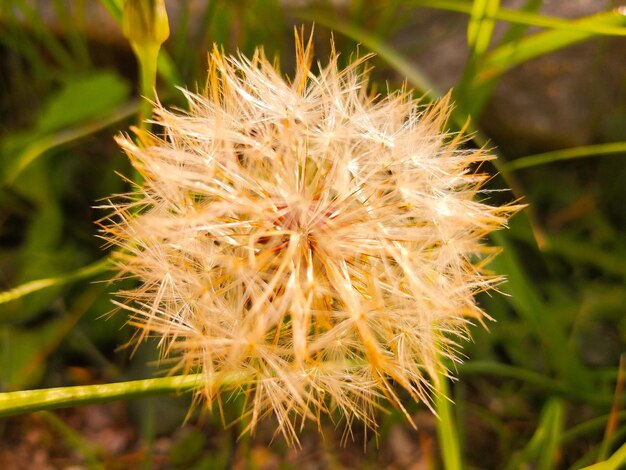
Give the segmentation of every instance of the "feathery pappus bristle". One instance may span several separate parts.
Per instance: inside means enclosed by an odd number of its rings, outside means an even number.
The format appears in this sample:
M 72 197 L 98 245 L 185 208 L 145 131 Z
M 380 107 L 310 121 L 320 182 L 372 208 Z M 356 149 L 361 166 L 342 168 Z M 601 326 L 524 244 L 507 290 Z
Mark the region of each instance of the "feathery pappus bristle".
M 134 193 L 112 199 L 112 214 L 103 222 L 105 237 L 120 248 L 118 262 L 122 274 L 138 279 L 138 288 L 121 292 L 118 305 L 128 311 L 141 339 L 156 336 L 163 357 L 175 361 L 172 370 L 201 373 L 207 378 L 196 397 L 210 405 L 226 389 L 239 390 L 246 395 L 245 418 L 251 431 L 264 416 L 273 413 L 288 442 L 297 444 L 300 427 L 309 419 L 319 424 L 323 415 L 341 416 L 349 427 L 356 420 L 375 430 L 377 410 L 387 401 L 406 413 L 399 390 L 428 405 L 443 359 L 457 360 L 458 341 L 468 337 L 468 322 L 486 318 L 473 297 L 501 280 L 484 272 L 483 266 L 495 250 L 484 245 L 484 236 L 503 226 L 518 206 L 491 206 L 479 200 L 486 175 L 475 172 L 480 162 L 493 158 L 484 150 L 466 150 L 463 136 L 443 130 L 451 108 L 447 98 L 432 106 L 423 106 L 406 89 L 378 97 L 369 92 L 363 57 L 341 70 L 335 51 L 325 66 L 312 67 L 312 46 L 296 34 L 297 69 L 293 80 L 287 80 L 259 50 L 252 58 L 225 56 L 216 46 L 210 55 L 208 80 L 202 94 L 183 90 L 190 109 L 171 111 L 156 102 L 153 121 L 163 131 L 158 135 L 140 134 L 140 144 L 125 135 L 116 139 L 145 181 Z

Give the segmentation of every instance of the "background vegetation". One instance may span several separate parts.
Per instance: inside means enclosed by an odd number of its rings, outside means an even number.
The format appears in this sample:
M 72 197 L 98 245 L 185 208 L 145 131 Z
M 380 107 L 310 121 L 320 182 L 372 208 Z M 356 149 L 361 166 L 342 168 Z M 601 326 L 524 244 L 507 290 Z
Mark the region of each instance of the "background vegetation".
M 510 188 L 530 206 L 512 220 L 511 229 L 492 237 L 504 250 L 491 267 L 509 278 L 500 295 L 482 296 L 479 301 L 496 321 L 473 329 L 473 342 L 464 346 L 466 358 L 449 390 L 455 405 L 439 402 L 440 421 L 420 405 L 410 405 L 419 429 L 411 430 L 398 413 L 381 414 L 381 435 L 364 450 L 359 428 L 345 449 L 337 445 L 342 434 L 328 423 L 323 440 L 314 429 L 305 429 L 302 451 L 289 450 L 279 439 L 269 446 L 274 430 L 270 421 L 253 436 L 239 438 L 238 426 L 223 430 L 218 411 L 184 423 L 190 398 L 165 396 L 1 419 L 0 424 L 0 463 L 3 468 L 26 468 L 39 458 L 43 469 L 79 463 L 94 468 L 134 468 L 140 463 L 157 468 L 288 468 L 305 465 L 317 468 L 581 468 L 601 461 L 599 468 L 619 468 L 626 460 L 626 419 L 624 386 L 626 362 L 623 356 L 626 334 L 626 209 L 626 66 L 626 9 L 611 2 L 460 0 L 360 0 L 331 2 L 259 0 L 167 1 L 171 33 L 159 58 L 158 94 L 164 103 L 183 106 L 177 86 L 202 86 L 208 48 L 214 42 L 228 50 L 250 54 L 257 45 L 279 58 L 286 74 L 293 68 L 293 25 L 315 23 L 316 50 L 322 63 L 328 53 L 331 31 L 345 61 L 354 53 L 375 52 L 373 77 L 380 89 L 400 87 L 405 78 L 416 94 L 432 101 L 453 85 L 456 107 L 450 126 L 457 129 L 469 122 L 474 145 L 500 148 L 491 189 Z M 116 172 L 130 176 L 130 167 L 111 137 L 137 123 L 141 90 L 135 57 L 121 30 L 122 0 L 37 2 L 25 0 L 0 1 L 0 329 L 0 391 L 114 382 L 153 377 L 158 369 L 150 343 L 131 357 L 129 349 L 119 349 L 132 334 L 122 315 L 103 318 L 111 309 L 111 285 L 98 281 L 110 277 L 94 221 L 103 215 L 92 208 L 100 198 L 129 189 Z M 239 400 L 232 396 L 223 413 L 237 417 Z M 0 399 L 1 414 L 14 414 L 16 405 Z M 494 198 L 511 199 L 511 194 L 494 193 Z

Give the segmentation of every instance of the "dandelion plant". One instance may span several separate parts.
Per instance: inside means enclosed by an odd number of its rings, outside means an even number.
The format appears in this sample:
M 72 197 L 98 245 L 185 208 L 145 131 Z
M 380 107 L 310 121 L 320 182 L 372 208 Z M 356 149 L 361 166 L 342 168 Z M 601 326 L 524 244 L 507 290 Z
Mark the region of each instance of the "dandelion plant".
M 144 181 L 134 192 L 110 199 L 110 216 L 102 222 L 104 236 L 118 248 L 120 276 L 136 278 L 136 287 L 119 292 L 117 305 L 130 314 L 130 323 L 137 328 L 137 341 L 156 336 L 163 359 L 174 373 L 198 373 L 203 377 L 196 396 L 198 403 L 210 405 L 227 388 L 245 393 L 244 416 L 251 431 L 264 416 L 274 414 L 285 438 L 297 444 L 299 427 L 309 420 L 319 424 L 323 415 L 343 419 L 348 428 L 357 420 L 376 430 L 376 410 L 388 401 L 411 419 L 404 402 L 406 395 L 429 406 L 445 361 L 458 361 L 459 342 L 467 338 L 469 324 L 488 318 L 473 298 L 476 293 L 490 289 L 501 279 L 483 269 L 493 250 L 482 242 L 487 234 L 503 226 L 517 206 L 495 206 L 484 203 L 482 163 L 494 157 L 484 150 L 466 149 L 463 136 L 445 131 L 450 105 L 447 99 L 426 107 L 406 89 L 376 96 L 368 86 L 367 57 L 361 57 L 342 70 L 334 50 L 327 64 L 314 66 L 311 42 L 296 34 L 296 72 L 290 81 L 259 50 L 250 58 L 224 55 L 216 46 L 210 55 L 208 79 L 202 92 L 183 91 L 189 110 L 169 110 L 157 102 L 154 111 L 155 134 L 140 133 L 137 141 L 126 135 L 117 139 Z

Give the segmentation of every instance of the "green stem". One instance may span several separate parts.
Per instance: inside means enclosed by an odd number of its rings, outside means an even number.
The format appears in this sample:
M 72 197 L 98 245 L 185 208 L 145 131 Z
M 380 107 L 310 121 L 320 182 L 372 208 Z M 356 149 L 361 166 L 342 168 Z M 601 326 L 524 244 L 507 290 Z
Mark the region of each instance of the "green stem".
M 449 397 L 450 391 L 448 383 L 448 379 L 444 374 L 440 374 L 438 378 L 438 384 L 435 399 L 435 407 L 438 415 L 437 428 L 438 439 L 445 470 L 460 470 L 463 468 L 462 464 L 460 444 L 457 430 L 453 415 L 452 403 Z
M 571 148 L 547 152 L 545 153 L 519 158 L 504 164 L 507 171 L 514 171 L 560 161 L 592 157 L 605 156 L 619 154 L 626 154 L 626 142 L 615 142 L 609 143 Z
M 140 70 L 140 92 L 142 96 L 140 106 L 139 127 L 141 130 L 150 131 L 151 125 L 146 121 L 152 118 L 152 102 L 155 98 L 156 81 L 157 71 L 157 63 L 159 52 L 159 47 L 149 47 L 136 48 L 135 52 L 139 62 Z
M 37 291 L 54 286 L 66 284 L 71 282 L 89 278 L 105 272 L 113 266 L 110 257 L 107 256 L 91 264 L 69 273 L 55 277 L 41 279 L 30 281 L 9 290 L 0 292 L 0 304 L 16 300 Z
M 458 366 L 458 372 L 460 376 L 476 374 L 481 374 L 506 378 L 516 379 L 531 385 L 537 386 L 554 393 L 587 402 L 599 405 L 609 405 L 613 403 L 613 397 L 609 395 L 598 393 L 590 393 L 575 387 L 569 387 L 565 384 L 536 372 L 518 367 L 492 362 L 475 361 Z
M 46 152 L 60 146 L 66 145 L 95 133 L 130 116 L 136 112 L 138 105 L 135 100 L 122 106 L 109 115 L 85 123 L 75 127 L 62 130 L 51 135 L 47 135 L 36 140 L 14 159 L 14 163 L 9 168 L 4 178 L 0 183 L 2 185 L 11 185 L 24 170 L 32 163 Z
M 565 431 L 560 436 L 560 443 L 564 444 L 581 437 L 598 431 L 605 427 L 611 416 L 608 414 L 595 417 L 589 420 L 572 427 Z M 626 419 L 626 410 L 619 412 L 616 416 L 620 421 Z
M 121 399 L 125 400 L 170 393 L 185 392 L 198 388 L 206 378 L 201 374 L 191 374 L 193 375 L 175 376 L 105 384 L 67 387 L 0 393 L 0 417 L 75 406 L 109 402 Z

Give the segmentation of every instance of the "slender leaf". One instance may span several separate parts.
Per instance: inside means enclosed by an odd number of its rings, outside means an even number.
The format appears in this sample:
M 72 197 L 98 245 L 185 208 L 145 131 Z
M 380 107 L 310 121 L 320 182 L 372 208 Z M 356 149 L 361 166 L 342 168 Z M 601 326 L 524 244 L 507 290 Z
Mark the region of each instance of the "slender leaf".
M 21 12 L 31 25 L 32 31 L 39 41 L 42 47 L 45 48 L 58 64 L 65 70 L 75 70 L 75 62 L 62 43 L 50 30 L 43 20 L 40 13 L 31 3 L 24 0 L 14 0 L 14 6 Z
M 556 322 L 552 313 L 545 305 L 535 287 L 522 269 L 522 265 L 513 245 L 501 233 L 495 232 L 491 237 L 499 246 L 503 247 L 503 252 L 489 266 L 499 274 L 507 276 L 508 280 L 501 289 L 510 295 L 507 299 L 519 314 L 533 325 L 537 334 L 541 338 L 546 351 L 546 358 L 551 364 L 556 372 L 572 387 L 585 391 L 589 389 L 588 372 L 577 355 L 573 352 L 561 327 Z
M 490 44 L 495 24 L 493 19 L 496 12 L 498 11 L 500 2 L 499 0 L 474 0 L 470 14 L 470 20 L 468 26 L 468 45 L 474 56 L 482 56 L 487 50 Z
M 530 25 L 512 21 L 510 22 L 512 23 L 506 32 L 500 43 L 500 45 L 510 42 L 516 41 L 523 37 Z M 514 13 L 524 13 L 539 16 L 536 13 L 543 4 L 543 0 L 527 0 L 525 5 L 518 10 L 514 11 Z
M 583 470 L 617 470 L 624 467 L 626 464 L 626 442 L 608 459 L 606 460 L 587 467 Z
M 10 302 L 18 299 L 30 294 L 50 287 L 62 285 L 79 280 L 93 277 L 106 271 L 112 266 L 108 257 L 97 261 L 89 265 L 67 274 L 61 276 L 35 280 L 26 283 L 6 291 L 0 292 L 0 304 Z
M 458 432 L 456 422 L 453 415 L 453 405 L 450 399 L 450 389 L 448 383 L 448 378 L 443 374 L 439 374 L 437 382 L 437 388 L 435 398 L 435 409 L 438 415 L 437 428 L 437 432 L 442 459 L 446 470 L 461 470 L 463 466 Z
M 537 14 L 528 11 L 514 10 L 501 8 L 495 11 L 485 14 L 483 18 L 504 21 L 516 24 L 554 29 L 587 33 L 591 35 L 626 36 L 626 28 L 622 27 L 623 23 L 606 23 L 601 19 L 605 15 L 611 16 L 623 14 L 619 9 L 608 13 L 572 20 Z M 473 6 L 472 2 L 455 0 L 411 0 L 412 5 L 466 14 L 471 15 Z M 586 19 L 591 20 L 596 17 L 599 21 L 581 21 Z
M 43 389 L 0 393 L 0 416 L 9 416 L 39 411 L 71 407 L 99 403 L 105 403 L 118 400 L 127 400 L 136 398 L 189 391 L 202 385 L 205 379 L 205 375 L 199 374 L 177 376 L 104 384 Z
M 577 20 L 571 22 L 571 28 L 567 29 L 551 30 L 532 35 L 517 42 L 505 44 L 495 49 L 486 55 L 482 70 L 477 79 L 477 83 L 485 83 L 501 75 L 505 72 L 520 64 L 532 59 L 580 42 L 596 36 L 599 32 L 589 30 L 604 26 L 609 27 L 613 30 L 624 31 L 620 35 L 626 35 L 626 28 L 614 28 L 626 25 L 626 15 L 619 10 L 613 10 Z
M 626 265 L 623 261 L 622 257 L 618 256 L 614 253 L 599 249 L 591 243 L 576 240 L 570 236 L 564 236 L 552 234 L 544 236 L 542 250 L 548 253 L 553 253 L 571 261 L 582 263 L 597 267 L 606 273 L 626 277 Z M 532 242 L 530 237 L 518 234 L 513 234 L 521 240 Z
M 121 21 L 123 8 L 123 4 L 122 0 L 100 0 L 100 2 L 114 19 Z
M 560 442 L 565 443 L 580 437 L 595 433 L 605 427 L 611 415 L 600 415 L 602 416 L 597 416 L 579 424 L 563 432 L 560 437 Z M 622 420 L 626 419 L 626 409 L 618 413 L 618 418 Z
M 558 399 L 551 399 L 544 407 L 542 411 L 539 423 L 531 439 L 523 450 L 516 456 L 512 460 L 505 468 L 512 470 L 516 470 L 520 468 L 536 468 L 540 470 L 549 470 L 556 468 L 554 460 L 564 419 L 564 414 L 563 403 Z M 536 462 L 536 466 L 531 465 Z
M 10 167 L 6 169 L 1 185 L 9 185 L 13 184 L 23 171 L 38 159 L 49 151 L 62 146 L 67 145 L 93 134 L 133 115 L 139 109 L 138 102 L 134 101 L 119 107 L 110 114 L 96 119 L 81 123 L 73 127 L 61 130 L 52 134 L 38 138 L 19 154 L 11 163 Z
M 600 447 L 599 457 L 602 461 L 607 457 L 612 439 L 614 438 L 618 424 L 618 418 L 621 407 L 620 399 L 624 396 L 624 390 L 626 382 L 626 353 L 622 353 L 620 358 L 619 371 L 614 393 L 615 399 L 611 409 L 611 413 L 605 429 L 604 437 Z
M 606 406 L 613 404 L 613 397 L 609 395 L 605 395 L 597 393 L 592 393 L 576 388 L 568 386 L 568 384 L 531 370 L 516 366 L 486 361 L 472 361 L 458 366 L 458 373 L 462 376 L 478 374 L 509 379 L 517 380 L 526 384 L 538 387 L 553 394 L 577 399 L 584 402 Z
M 522 157 L 506 163 L 503 165 L 507 171 L 513 171 L 547 164 L 560 161 L 583 158 L 622 154 L 626 155 L 626 142 L 615 142 L 609 143 L 571 148 L 547 152 L 530 156 Z
M 46 103 L 41 110 L 36 123 L 37 130 L 43 134 L 77 125 L 83 124 L 86 120 L 91 120 L 104 117 L 127 100 L 130 90 L 128 82 L 114 72 L 105 71 L 87 75 L 67 82 L 60 92 Z

